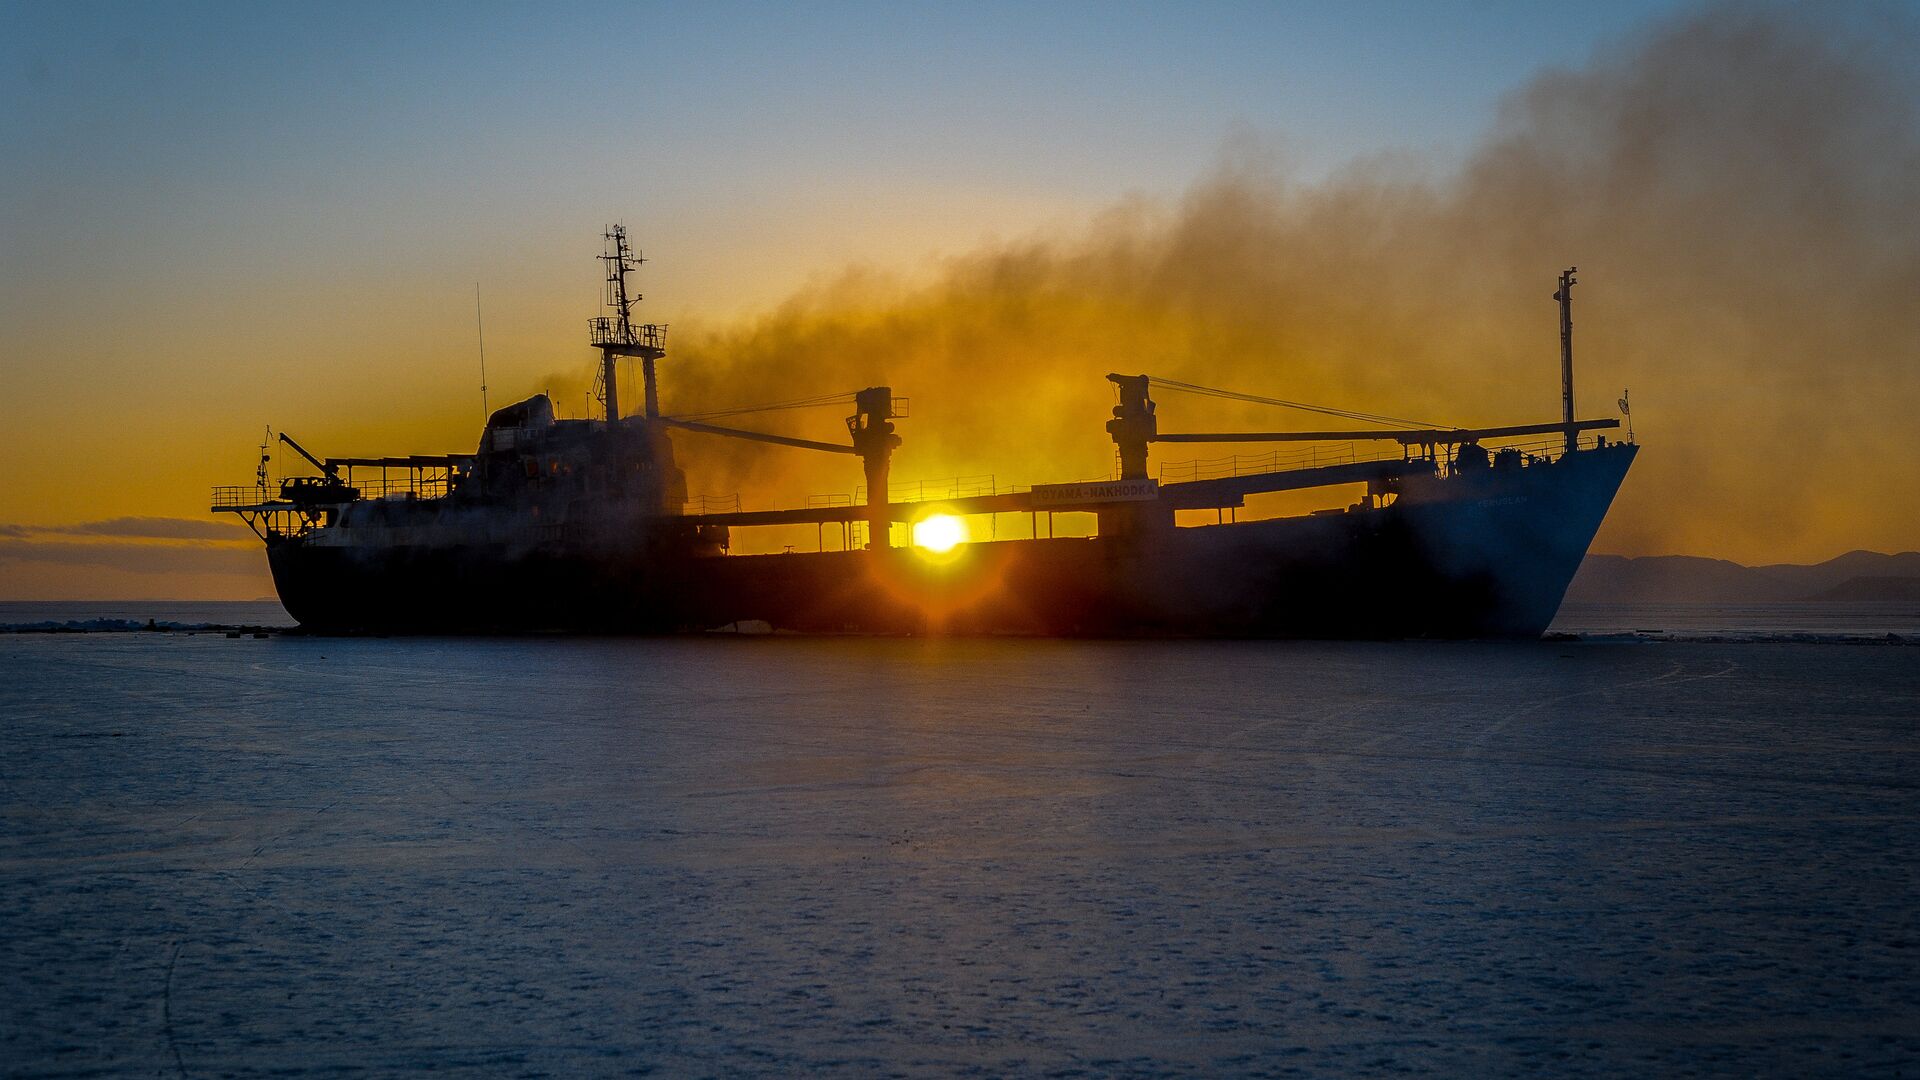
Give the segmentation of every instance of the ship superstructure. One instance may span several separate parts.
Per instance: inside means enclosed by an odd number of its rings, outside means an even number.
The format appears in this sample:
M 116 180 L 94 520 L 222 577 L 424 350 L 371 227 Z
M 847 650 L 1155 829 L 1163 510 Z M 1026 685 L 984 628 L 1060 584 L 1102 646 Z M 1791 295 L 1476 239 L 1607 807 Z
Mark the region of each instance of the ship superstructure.
M 280 435 L 318 474 L 215 491 L 213 510 L 238 515 L 263 538 L 282 603 L 304 628 L 322 632 L 676 632 L 748 625 L 815 632 L 1377 637 L 1536 637 L 1546 629 L 1638 448 L 1598 433 L 1620 422 L 1575 419 L 1572 394 L 1571 269 L 1561 275 L 1563 409 L 1559 422 L 1470 429 L 1412 425 L 1372 414 L 1322 409 L 1364 426 L 1312 431 L 1162 431 L 1155 391 L 1234 397 L 1278 406 L 1307 406 L 1141 375 L 1109 375 L 1118 399 L 1106 429 L 1116 448 L 1116 473 L 1102 480 L 896 499 L 889 474 L 907 404 L 884 385 L 852 392 L 844 442 L 796 438 L 660 414 L 657 384 L 667 327 L 635 323 L 628 277 L 641 262 L 618 225 L 606 230 L 607 314 L 589 322 L 589 343 L 600 352 L 597 419 L 559 420 L 545 394 L 493 411 L 471 455 L 320 458 Z M 864 496 L 787 509 L 752 511 L 690 503 L 672 438 L 677 434 L 736 439 L 860 458 Z M 932 516 L 1028 515 L 1031 537 L 963 544 L 939 560 L 893 543 L 894 530 Z M 1153 444 L 1289 444 L 1315 448 L 1307 455 L 1276 453 L 1216 475 L 1153 473 Z M 1250 495 L 1331 488 L 1365 491 L 1357 501 L 1303 516 L 1237 521 Z M 762 555 L 731 553 L 734 530 L 802 524 L 820 526 L 821 550 Z M 639 359 L 644 399 L 639 414 L 621 414 L 619 359 Z M 1040 522 L 1062 514 L 1092 515 L 1094 536 L 1042 537 Z M 1213 511 L 1214 523 L 1180 524 L 1180 511 Z M 841 549 L 826 550 L 827 525 L 837 526 Z

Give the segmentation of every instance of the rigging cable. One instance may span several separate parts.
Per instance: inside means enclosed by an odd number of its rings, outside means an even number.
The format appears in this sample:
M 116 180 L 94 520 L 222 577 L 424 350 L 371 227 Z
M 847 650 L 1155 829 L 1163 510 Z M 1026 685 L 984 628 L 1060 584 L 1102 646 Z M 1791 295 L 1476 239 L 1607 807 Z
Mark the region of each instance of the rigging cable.
M 692 421 L 702 421 L 755 413 L 818 407 L 854 403 L 856 396 L 853 391 L 810 398 L 756 405 L 744 406 L 698 413 L 678 414 L 668 419 Z
M 1294 409 L 1389 427 L 1438 428 L 1443 426 L 1402 417 L 1374 414 L 1272 398 L 1209 387 L 1149 375 L 1149 384 L 1159 388 L 1198 395 Z

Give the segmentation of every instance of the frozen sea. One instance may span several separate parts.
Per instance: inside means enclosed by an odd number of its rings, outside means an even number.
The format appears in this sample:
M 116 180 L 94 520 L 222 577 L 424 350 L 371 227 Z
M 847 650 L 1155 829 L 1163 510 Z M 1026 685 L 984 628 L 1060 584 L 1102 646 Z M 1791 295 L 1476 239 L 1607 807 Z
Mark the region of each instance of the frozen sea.
M 1689 634 L 1635 612 L 1589 612 L 1579 638 L 1530 644 L 1164 643 L 787 638 L 414 640 L 172 633 L 0 634 L 0 1072 L 20 1076 L 273 1074 L 1215 1076 L 1920 1076 L 1920 646 L 1871 642 L 1914 613 L 1808 630 L 1722 613 Z

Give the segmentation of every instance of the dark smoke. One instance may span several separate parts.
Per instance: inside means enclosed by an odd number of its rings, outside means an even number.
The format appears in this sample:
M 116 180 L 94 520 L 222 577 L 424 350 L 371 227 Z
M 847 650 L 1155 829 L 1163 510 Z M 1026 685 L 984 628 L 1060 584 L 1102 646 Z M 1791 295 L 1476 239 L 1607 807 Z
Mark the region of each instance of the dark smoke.
M 759 320 L 684 334 L 664 376 L 668 411 L 691 411 L 889 383 L 915 401 L 898 478 L 993 473 L 1004 483 L 1104 475 L 1113 463 L 1102 425 L 1111 401 L 1106 371 L 1139 372 L 1446 423 L 1526 422 L 1558 417 L 1555 274 L 1578 263 L 1576 355 L 1582 416 L 1611 416 L 1622 386 L 1631 386 L 1643 456 L 1596 548 L 1631 553 L 1681 551 L 1756 560 L 1828 557 L 1850 547 L 1916 547 L 1916 410 L 1920 405 L 1920 151 L 1910 23 L 1880 10 L 1743 6 L 1716 6 L 1657 25 L 1573 71 L 1545 72 L 1508 98 L 1493 130 L 1456 170 L 1401 159 L 1357 164 L 1328 182 L 1296 183 L 1255 153 L 1236 153 L 1172 207 L 1141 199 L 1112 209 L 1076 235 L 1045 237 L 954 258 L 919 283 L 859 272 L 802 292 Z M 679 436 L 696 491 L 742 491 L 750 505 L 791 504 L 809 492 L 851 491 L 857 470 L 850 461 Z M 1313 417 L 1219 408 L 1219 402 L 1162 396 L 1163 427 L 1314 426 Z M 777 430 L 835 433 L 842 410 L 756 421 Z M 1197 456 L 1162 446 L 1159 461 Z

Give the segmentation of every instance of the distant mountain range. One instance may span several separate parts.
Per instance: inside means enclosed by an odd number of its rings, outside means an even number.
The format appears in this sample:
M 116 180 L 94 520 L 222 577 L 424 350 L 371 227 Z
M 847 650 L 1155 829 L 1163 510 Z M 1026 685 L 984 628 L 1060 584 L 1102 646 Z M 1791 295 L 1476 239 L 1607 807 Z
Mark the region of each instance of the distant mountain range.
M 1628 557 L 1613 555 L 1588 555 L 1568 590 L 1567 601 L 1612 603 L 1838 601 L 1920 601 L 1920 551 L 1889 554 L 1857 550 L 1816 565 L 1777 564 L 1751 567 L 1724 560 L 1687 556 Z

